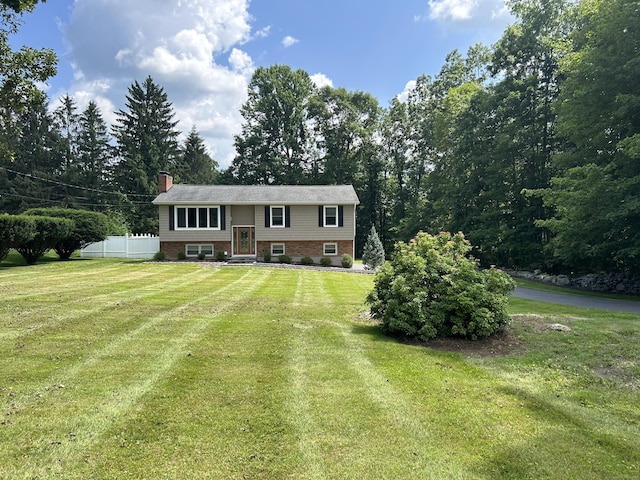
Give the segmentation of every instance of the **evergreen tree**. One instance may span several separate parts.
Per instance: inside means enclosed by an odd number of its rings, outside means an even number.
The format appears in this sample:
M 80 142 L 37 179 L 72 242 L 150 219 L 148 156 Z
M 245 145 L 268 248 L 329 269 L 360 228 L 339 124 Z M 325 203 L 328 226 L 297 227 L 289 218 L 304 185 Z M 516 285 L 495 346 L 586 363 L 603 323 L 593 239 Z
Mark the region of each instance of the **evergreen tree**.
M 106 124 L 97 104 L 91 100 L 80 116 L 77 140 L 77 164 L 79 180 L 79 184 L 86 188 L 85 194 L 89 208 L 104 211 L 103 204 L 114 204 L 120 201 L 120 197 L 115 194 L 104 194 L 109 188 L 109 166 L 111 158 L 110 138 Z
M 60 138 L 60 151 L 61 161 L 64 171 L 68 172 L 75 166 L 77 149 L 77 140 L 79 124 L 79 115 L 77 112 L 77 106 L 75 100 L 67 94 L 60 99 L 60 105 L 53 111 L 53 121 Z M 70 175 L 68 179 L 73 178 Z
M 116 141 L 117 163 L 114 169 L 114 181 L 117 188 L 129 198 L 130 207 L 127 213 L 127 220 L 133 233 L 155 233 L 158 229 L 157 211 L 151 202 L 157 192 L 157 180 L 159 172 L 169 170 L 174 165 L 179 154 L 177 138 L 179 134 L 176 128 L 178 122 L 173 120 L 175 114 L 164 89 L 156 84 L 150 76 L 141 84 L 136 81 L 129 87 L 125 110 L 116 111 L 117 120 L 113 128 L 113 134 Z
M 60 189 L 58 185 L 50 180 L 62 172 L 62 167 L 58 153 L 60 142 L 58 134 L 52 124 L 52 118 L 47 108 L 47 98 L 43 93 L 37 102 L 27 107 L 17 118 L 17 122 L 20 127 L 20 134 L 14 138 L 11 144 L 12 156 L 0 158 L 3 174 L 0 178 L 0 193 L 0 211 L 8 213 L 19 213 L 27 208 L 56 205 L 65 206 L 67 201 L 66 195 Z
M 184 144 L 173 171 L 174 177 L 176 182 L 190 184 L 208 185 L 217 183 L 218 175 L 218 164 L 209 154 L 202 138 L 194 126 L 185 140 Z
M 363 250 L 362 260 L 365 266 L 375 270 L 383 264 L 385 260 L 385 252 L 381 241 L 374 226 L 372 226 L 369 233 L 366 243 Z

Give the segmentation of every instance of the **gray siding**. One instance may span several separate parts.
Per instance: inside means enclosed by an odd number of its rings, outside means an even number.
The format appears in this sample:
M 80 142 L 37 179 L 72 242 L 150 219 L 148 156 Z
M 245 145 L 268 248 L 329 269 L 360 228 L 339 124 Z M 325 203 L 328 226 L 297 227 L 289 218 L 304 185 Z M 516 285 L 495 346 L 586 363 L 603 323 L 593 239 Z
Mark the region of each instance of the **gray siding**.
M 309 240 L 353 240 L 355 235 L 354 214 L 354 205 L 345 205 L 343 217 L 344 223 L 344 227 L 318 227 L 318 205 L 307 205 L 301 206 L 293 205 L 291 208 L 291 228 L 266 228 L 264 217 L 264 206 L 256 206 L 256 240 L 261 241 Z
M 230 241 L 232 234 L 231 217 L 234 225 L 255 225 L 255 236 L 257 241 L 294 241 L 315 240 L 324 241 L 353 240 L 355 236 L 354 211 L 355 205 L 344 205 L 343 219 L 344 227 L 318 227 L 318 205 L 291 205 L 291 228 L 265 228 L 264 205 L 248 206 L 226 206 L 226 230 L 169 230 L 169 205 L 159 205 L 159 225 L 160 239 L 165 242 L 174 241 L 200 242 L 209 241 Z
M 196 242 L 215 241 L 231 241 L 231 231 L 229 219 L 228 206 L 226 217 L 226 230 L 169 230 L 169 206 L 165 205 L 159 205 L 159 232 L 160 240 L 165 242 L 176 241 Z
M 251 205 L 231 205 L 233 206 L 227 207 L 227 211 L 230 212 L 232 219 L 232 225 L 237 225 L 250 226 L 255 224 L 255 207 Z

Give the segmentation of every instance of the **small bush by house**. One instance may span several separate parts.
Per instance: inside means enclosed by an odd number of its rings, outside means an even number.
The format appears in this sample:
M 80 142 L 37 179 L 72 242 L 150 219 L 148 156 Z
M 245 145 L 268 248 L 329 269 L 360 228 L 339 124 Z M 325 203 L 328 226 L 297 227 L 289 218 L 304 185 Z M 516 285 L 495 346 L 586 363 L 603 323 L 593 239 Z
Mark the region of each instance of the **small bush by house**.
M 292 263 L 292 259 L 289 255 L 283 254 L 281 255 L 279 255 L 278 260 L 280 263 L 286 264 L 290 264 Z

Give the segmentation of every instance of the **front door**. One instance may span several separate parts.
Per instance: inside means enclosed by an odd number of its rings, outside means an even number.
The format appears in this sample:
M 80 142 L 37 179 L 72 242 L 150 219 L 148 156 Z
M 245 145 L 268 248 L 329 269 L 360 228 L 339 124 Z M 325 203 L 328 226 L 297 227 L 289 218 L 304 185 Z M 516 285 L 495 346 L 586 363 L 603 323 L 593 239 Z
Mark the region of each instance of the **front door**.
M 247 226 L 245 227 L 234 227 L 234 255 L 255 255 L 254 240 L 255 228 Z

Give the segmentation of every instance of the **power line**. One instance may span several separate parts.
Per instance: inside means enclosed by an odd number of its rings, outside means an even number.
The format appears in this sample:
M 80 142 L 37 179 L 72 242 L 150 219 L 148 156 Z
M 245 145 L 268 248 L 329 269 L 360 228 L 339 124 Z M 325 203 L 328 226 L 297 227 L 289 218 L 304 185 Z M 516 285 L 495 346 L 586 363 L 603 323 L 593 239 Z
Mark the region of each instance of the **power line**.
M 38 180 L 62 186 L 98 193 L 107 194 L 116 194 L 125 196 L 142 197 L 147 197 L 149 198 L 154 197 L 157 195 L 147 194 L 138 194 L 130 193 L 128 194 L 120 192 L 114 191 L 109 191 L 80 186 L 43 178 L 32 174 L 16 171 L 0 165 L 0 168 L 4 169 L 5 171 L 19 175 L 36 180 Z
M 65 200 L 60 200 L 48 199 L 33 197 L 5 192 L 0 192 L 0 197 L 5 196 L 35 201 L 42 203 L 69 204 L 80 206 L 93 207 L 124 207 L 129 206 L 126 204 L 101 204 L 89 203 L 77 202 Z M 131 202 L 130 205 L 152 205 L 148 202 Z

